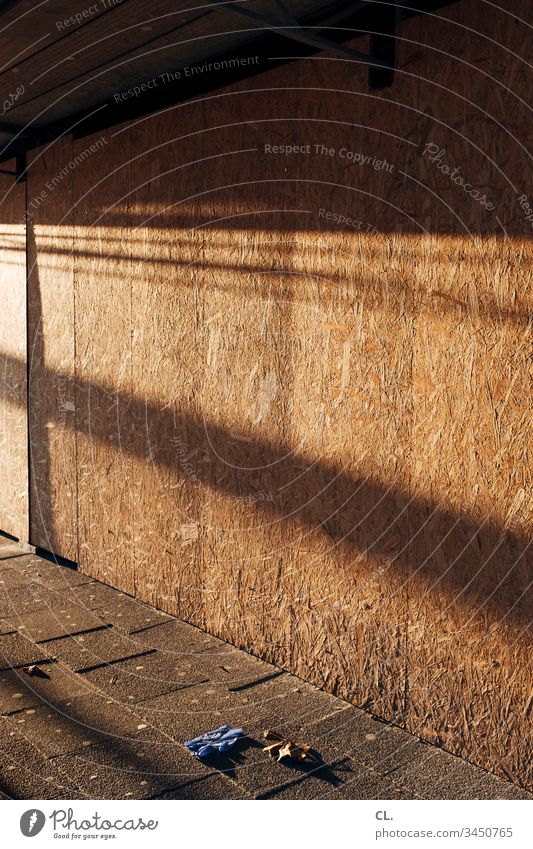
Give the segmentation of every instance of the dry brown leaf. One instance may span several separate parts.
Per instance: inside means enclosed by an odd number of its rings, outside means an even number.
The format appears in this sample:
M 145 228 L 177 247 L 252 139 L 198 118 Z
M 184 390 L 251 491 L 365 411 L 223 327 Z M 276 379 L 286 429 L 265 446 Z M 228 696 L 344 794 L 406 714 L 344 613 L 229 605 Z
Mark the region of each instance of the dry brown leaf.
M 307 761 L 312 759 L 311 748 L 309 744 L 298 742 L 283 737 L 269 730 L 264 730 L 263 737 L 267 740 L 272 741 L 263 747 L 263 752 L 267 753 L 272 757 L 277 756 L 278 763 L 284 758 L 288 757 L 294 760 L 301 762 Z
M 292 751 L 293 747 L 290 741 L 287 742 L 280 746 L 278 750 L 278 755 L 277 760 L 280 761 L 285 757 L 292 757 Z

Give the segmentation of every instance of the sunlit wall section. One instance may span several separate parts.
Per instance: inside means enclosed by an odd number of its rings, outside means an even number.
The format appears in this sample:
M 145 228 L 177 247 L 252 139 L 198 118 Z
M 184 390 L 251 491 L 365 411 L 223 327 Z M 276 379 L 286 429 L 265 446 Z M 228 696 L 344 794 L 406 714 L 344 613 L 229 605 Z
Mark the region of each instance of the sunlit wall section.
M 24 185 L 15 183 L 14 178 L 8 175 L 0 175 L 0 370 L 0 529 L 24 541 L 28 541 L 28 447 L 26 401 L 27 383 L 26 360 L 26 268 L 24 214 Z M 7 169 L 14 168 L 14 162 L 5 164 Z

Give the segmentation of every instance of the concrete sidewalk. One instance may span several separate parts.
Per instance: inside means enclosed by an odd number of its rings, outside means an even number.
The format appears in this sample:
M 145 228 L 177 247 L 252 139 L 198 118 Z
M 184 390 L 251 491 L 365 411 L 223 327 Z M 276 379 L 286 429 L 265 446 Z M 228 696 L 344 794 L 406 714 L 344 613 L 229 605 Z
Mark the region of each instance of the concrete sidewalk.
M 261 799 L 531 798 L 526 792 L 409 735 L 279 669 L 75 571 L 50 563 L 0 536 L 0 798 L 71 799 L 82 798 Z M 247 736 L 226 755 L 204 761 L 191 757 L 182 741 L 226 723 L 244 727 Z M 277 763 L 262 752 L 262 732 L 267 728 L 313 746 L 323 760 L 306 769 L 289 761 Z

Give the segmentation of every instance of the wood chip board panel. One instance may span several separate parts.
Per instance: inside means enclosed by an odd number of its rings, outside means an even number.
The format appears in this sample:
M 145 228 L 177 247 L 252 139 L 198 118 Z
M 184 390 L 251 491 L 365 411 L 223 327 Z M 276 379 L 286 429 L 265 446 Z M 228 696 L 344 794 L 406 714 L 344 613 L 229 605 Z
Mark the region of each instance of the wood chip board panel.
M 60 335 L 65 349 L 46 373 L 68 372 L 75 391 L 77 556 L 81 569 L 284 667 L 459 754 L 526 785 L 531 783 L 529 641 L 531 567 L 526 560 L 528 518 L 527 363 L 525 341 L 530 275 L 530 228 L 517 201 L 523 180 L 526 79 L 523 71 L 524 31 L 507 12 L 492 12 L 502 51 L 487 40 L 481 3 L 462 3 L 402 26 L 393 88 L 371 93 L 365 69 L 326 55 L 300 62 L 192 102 L 57 150 L 64 161 L 100 145 L 68 175 L 73 259 L 65 259 L 65 314 L 73 316 L 73 336 Z M 74 550 L 70 500 L 54 531 L 60 550 Z M 454 166 L 495 208 L 482 204 L 449 178 Z M 56 340 L 42 343 L 51 356 L 59 342 L 51 317 L 42 318 Z M 47 486 L 59 492 L 57 466 L 50 463 Z M 288 144 L 301 147 L 287 156 L 264 146 Z M 66 428 L 64 461 L 71 462 L 72 440 Z M 41 293 L 42 309 L 52 312 L 52 296 Z M 29 186 L 43 177 L 37 162 Z M 38 225 L 58 226 L 58 213 Z

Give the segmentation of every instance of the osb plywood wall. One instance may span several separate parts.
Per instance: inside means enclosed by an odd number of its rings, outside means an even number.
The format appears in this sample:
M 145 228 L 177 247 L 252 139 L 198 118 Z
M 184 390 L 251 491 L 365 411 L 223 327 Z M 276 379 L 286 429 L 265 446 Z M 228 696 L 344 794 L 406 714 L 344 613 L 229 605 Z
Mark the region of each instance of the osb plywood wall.
M 64 169 L 67 173 L 32 211 L 29 231 L 32 473 L 32 540 L 79 562 L 81 569 L 250 650 L 460 755 L 526 785 L 531 783 L 529 627 L 533 606 L 526 549 L 528 520 L 528 311 L 531 224 L 519 199 L 527 190 L 527 111 L 525 1 L 486 15 L 482 2 L 464 2 L 401 27 L 395 81 L 390 89 L 369 92 L 366 68 L 328 54 L 275 70 L 202 99 L 74 143 L 63 141 L 35 154 L 30 167 L 29 203 Z M 289 154 L 274 147 L 299 145 Z
M 10 175 L 0 175 L 0 412 L 0 529 L 18 538 L 28 540 L 28 451 L 26 339 L 26 272 L 24 206 L 25 196 L 23 183 L 16 183 Z M 6 170 L 14 170 L 15 162 L 5 163 Z

